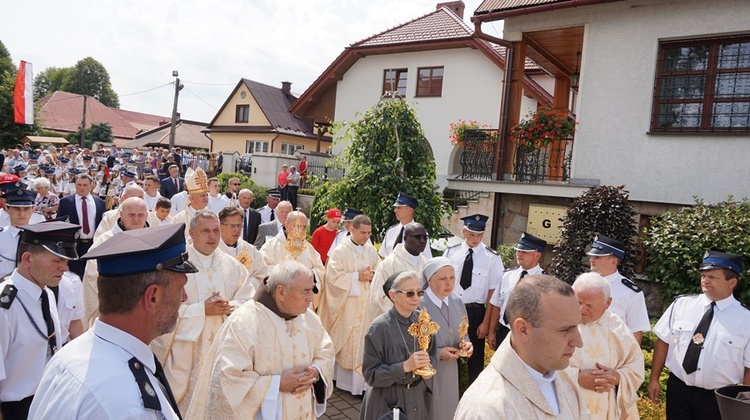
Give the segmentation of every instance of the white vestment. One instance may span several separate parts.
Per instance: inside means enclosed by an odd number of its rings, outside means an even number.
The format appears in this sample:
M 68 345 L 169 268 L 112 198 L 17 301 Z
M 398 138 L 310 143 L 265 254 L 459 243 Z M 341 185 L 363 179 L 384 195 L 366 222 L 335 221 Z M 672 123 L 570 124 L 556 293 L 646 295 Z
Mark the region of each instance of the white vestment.
M 324 288 L 324 284 L 325 268 L 322 263 L 319 253 L 315 250 L 309 242 L 305 241 L 302 246 L 303 248 L 298 256 L 294 258 L 290 251 L 286 249 L 288 242 L 284 231 L 282 229 L 275 237 L 270 239 L 261 247 L 260 251 L 263 256 L 264 262 L 269 269 L 274 265 L 278 264 L 283 261 L 293 259 L 313 270 L 315 277 L 315 283 L 318 289 L 318 293 L 314 296 L 313 308 L 317 308 Z
M 95 232 L 93 240 L 95 240 L 106 232 L 108 232 L 116 226 L 120 216 L 119 208 L 107 211 L 102 215 L 102 219 Z M 148 212 L 146 221 L 150 227 L 157 226 L 159 221 L 155 213 Z
M 310 310 L 299 316 L 286 320 L 256 300 L 251 300 L 238 309 L 227 321 L 218 332 L 215 344 L 207 355 L 196 388 L 195 397 L 184 417 L 190 419 L 261 419 L 266 420 L 289 419 L 312 419 L 321 415 L 325 411 L 326 401 L 332 390 L 329 386 L 333 372 L 334 354 L 333 344 L 317 316 Z M 322 384 L 322 399 L 316 399 L 312 388 L 297 394 L 279 392 L 281 374 L 287 369 L 311 365 L 319 371 Z
M 247 272 L 243 266 L 233 258 L 218 249 L 208 255 L 200 254 L 191 244 L 187 248 L 190 262 L 198 268 L 199 272 L 187 275 L 188 280 L 185 288 L 188 298 L 181 306 L 176 328 L 174 332 L 160 336 L 152 342 L 151 347 L 163 366 L 181 412 L 185 412 L 188 407 L 204 356 L 208 351 L 216 334 L 228 315 L 205 315 L 205 302 L 215 291 L 236 308 L 251 298 L 255 292 L 254 287 L 246 281 Z
M 374 272 L 380 263 L 380 259 L 374 247 L 367 243 L 362 246 L 356 246 L 350 236 L 346 236 L 334 250 L 328 260 L 325 283 L 326 285 L 319 311 L 321 321 L 330 335 L 335 347 L 337 368 L 336 373 L 337 386 L 358 395 L 364 390 L 365 381 L 361 373 L 362 358 L 357 356 L 361 355 L 363 343 L 361 339 L 364 335 L 362 328 L 367 293 L 370 287 L 370 282 L 358 281 L 359 271 L 370 267 Z
M 256 289 L 262 284 L 264 279 L 269 275 L 269 268 L 264 263 L 262 254 L 251 244 L 245 241 L 239 237 L 235 247 L 229 247 L 222 239 L 218 248 L 233 257 L 245 267 L 248 272 L 248 279 Z
M 584 344 L 582 348 L 576 349 L 567 370 L 574 379 L 578 379 L 578 374 L 581 369 L 597 369 L 596 362 L 616 371 L 620 376 L 620 382 L 616 389 L 606 393 L 600 393 L 579 387 L 584 401 L 592 419 L 612 420 L 617 419 L 639 419 L 636 402 L 638 398 L 637 391 L 644 379 L 644 357 L 641 349 L 628 326 L 616 315 L 607 309 L 599 320 L 586 324 L 579 324 L 579 330 Z

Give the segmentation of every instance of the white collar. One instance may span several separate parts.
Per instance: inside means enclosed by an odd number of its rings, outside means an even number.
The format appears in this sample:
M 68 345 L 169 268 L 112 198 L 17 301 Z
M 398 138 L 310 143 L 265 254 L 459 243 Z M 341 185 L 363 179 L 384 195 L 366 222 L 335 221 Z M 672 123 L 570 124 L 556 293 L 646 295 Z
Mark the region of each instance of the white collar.
M 439 308 L 441 307 L 441 304 L 445 304 L 447 308 L 449 305 L 449 296 L 447 296 L 442 300 L 440 300 L 428 285 L 426 289 L 426 294 L 435 305 Z
M 623 277 L 619 272 L 619 270 L 616 270 L 615 272 L 609 275 L 605 276 L 603 276 L 611 285 L 612 283 L 622 279 Z
M 128 333 L 104 322 L 97 318 L 94 323 L 91 329 L 92 333 L 101 339 L 116 345 L 129 353 L 152 371 L 150 372 L 155 372 L 156 367 L 155 362 L 154 355 L 148 346 L 140 340 Z
M 14 284 L 18 289 L 23 291 L 33 298 L 34 300 L 38 300 L 41 296 L 43 289 L 36 284 L 19 273 L 15 268 L 10 277 Z
M 544 374 L 539 372 L 530 366 L 523 360 L 519 357 L 518 357 L 521 362 L 528 371 L 529 373 L 540 388 L 548 386 L 555 380 L 557 375 L 557 371 L 553 370 Z

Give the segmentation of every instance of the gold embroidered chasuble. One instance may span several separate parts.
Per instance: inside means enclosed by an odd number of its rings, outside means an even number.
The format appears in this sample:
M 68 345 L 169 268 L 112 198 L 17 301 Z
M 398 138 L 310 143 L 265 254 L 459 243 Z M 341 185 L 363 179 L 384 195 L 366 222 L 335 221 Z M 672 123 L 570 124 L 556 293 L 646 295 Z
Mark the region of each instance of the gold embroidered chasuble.
M 270 239 L 264 244 L 260 250 L 266 265 L 270 270 L 272 266 L 286 260 L 296 260 L 314 271 L 316 283 L 319 292 L 314 296 L 313 307 L 315 310 L 319 305 L 324 287 L 325 268 L 322 263 L 319 253 L 315 250 L 309 242 L 304 241 L 300 253 L 296 257 L 287 249 L 288 243 L 287 239 L 283 230 L 274 237 Z
M 219 248 L 226 253 L 233 257 L 245 267 L 248 272 L 248 278 L 256 290 L 262 284 L 264 279 L 268 276 L 269 271 L 263 260 L 262 254 L 251 244 L 239 237 L 236 247 L 231 247 L 225 244 L 223 240 L 220 241 Z

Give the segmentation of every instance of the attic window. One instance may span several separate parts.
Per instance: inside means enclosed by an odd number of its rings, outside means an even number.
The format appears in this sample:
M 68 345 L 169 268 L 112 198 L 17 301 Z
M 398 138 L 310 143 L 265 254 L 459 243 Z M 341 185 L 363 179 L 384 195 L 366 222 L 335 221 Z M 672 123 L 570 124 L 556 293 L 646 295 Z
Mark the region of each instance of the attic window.
M 750 35 L 741 37 L 731 37 L 673 42 L 661 42 L 659 51 L 651 128 L 651 132 L 750 132 Z
M 419 68 L 418 72 L 417 89 L 416 96 L 421 97 L 438 97 L 442 95 L 443 75 L 444 69 L 441 65 L 440 67 L 433 67 Z
M 237 105 L 236 107 L 236 111 L 235 122 L 238 123 L 248 123 L 249 121 L 249 105 Z
M 384 69 L 383 92 L 384 95 L 387 92 L 396 91 L 402 96 L 406 96 L 407 75 L 408 69 Z

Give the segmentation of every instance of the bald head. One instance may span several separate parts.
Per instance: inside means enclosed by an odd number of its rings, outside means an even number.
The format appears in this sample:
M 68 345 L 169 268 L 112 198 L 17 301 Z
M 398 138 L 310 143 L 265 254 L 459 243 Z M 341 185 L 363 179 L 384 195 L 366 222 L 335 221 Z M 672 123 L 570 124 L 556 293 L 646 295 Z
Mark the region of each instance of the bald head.
M 139 197 L 131 197 L 124 200 L 119 207 L 119 214 L 123 230 L 132 230 L 146 227 L 146 223 L 148 211 L 147 205 L 143 199 Z
M 120 198 L 121 200 L 125 200 L 132 197 L 138 197 L 143 199 L 145 193 L 142 187 L 136 184 L 132 184 L 124 188 Z

